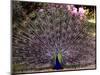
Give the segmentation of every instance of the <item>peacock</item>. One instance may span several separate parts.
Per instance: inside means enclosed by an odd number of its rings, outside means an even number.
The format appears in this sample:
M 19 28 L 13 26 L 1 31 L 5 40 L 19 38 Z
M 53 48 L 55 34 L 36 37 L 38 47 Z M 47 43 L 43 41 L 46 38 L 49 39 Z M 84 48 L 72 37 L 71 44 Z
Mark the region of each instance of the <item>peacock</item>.
M 40 7 L 35 9 L 32 8 L 34 4 L 38 5 L 40 3 L 36 2 L 36 3 L 30 5 L 30 3 L 28 2 L 14 1 L 13 0 L 12 7 L 12 13 L 13 17 L 12 22 L 12 62 L 13 72 L 23 72 L 28 71 L 35 72 L 43 70 L 48 70 L 49 72 L 49 69 L 56 70 L 62 70 L 68 67 L 65 66 L 68 65 L 84 65 L 95 64 L 95 42 L 92 41 L 92 37 L 86 32 L 86 28 L 87 20 L 83 19 L 84 20 L 80 20 L 80 16 L 78 15 L 73 16 L 69 10 L 67 10 L 67 4 L 60 8 L 49 6 L 48 8 L 48 6 L 44 8 Z M 25 7 L 24 4 L 29 6 L 30 6 L 29 9 Z M 49 5 L 51 4 L 56 5 L 55 3 L 46 3 Z M 62 5 L 61 6 L 64 4 L 57 4 L 58 6 Z M 27 10 L 31 10 L 31 12 L 30 12 Z M 44 3 L 43 3 L 41 4 L 46 4 Z M 27 13 L 28 11 L 28 15 Z
M 61 52 L 61 51 L 56 48 L 56 52 L 53 59 L 54 59 L 54 69 L 59 70 L 59 69 L 63 69 L 63 58 Z

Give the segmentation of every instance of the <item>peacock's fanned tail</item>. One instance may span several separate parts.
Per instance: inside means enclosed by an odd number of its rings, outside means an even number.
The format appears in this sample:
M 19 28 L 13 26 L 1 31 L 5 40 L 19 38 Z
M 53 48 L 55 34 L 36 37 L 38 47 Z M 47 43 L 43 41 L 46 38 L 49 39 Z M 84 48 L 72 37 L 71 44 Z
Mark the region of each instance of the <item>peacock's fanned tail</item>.
M 86 28 L 85 23 L 86 25 L 86 20 L 80 20 L 79 16 L 73 16 L 67 9 L 65 10 L 61 8 L 54 8 L 54 7 L 46 9 L 38 10 L 33 9 L 29 14 L 25 13 L 26 12 L 24 8 L 22 7 L 25 6 L 21 4 L 21 3 L 25 4 L 22 2 L 20 3 L 15 1 L 14 3 L 13 1 L 13 15 L 12 34 L 12 56 L 14 67 L 16 67 L 18 68 L 14 68 L 15 71 L 22 70 L 35 70 L 35 69 L 47 67 L 54 66 L 53 64 L 55 61 L 55 52 L 56 48 L 61 51 L 58 53 L 58 57 L 59 63 L 63 62 L 64 65 L 77 64 L 83 65 L 84 64 L 91 64 L 95 63 L 95 42 L 91 41 L 91 37 L 86 33 Z M 58 63 L 57 59 L 56 62 L 57 63 Z M 18 67 L 19 65 L 20 67 L 19 69 Z M 57 64 L 56 65 L 57 67 Z

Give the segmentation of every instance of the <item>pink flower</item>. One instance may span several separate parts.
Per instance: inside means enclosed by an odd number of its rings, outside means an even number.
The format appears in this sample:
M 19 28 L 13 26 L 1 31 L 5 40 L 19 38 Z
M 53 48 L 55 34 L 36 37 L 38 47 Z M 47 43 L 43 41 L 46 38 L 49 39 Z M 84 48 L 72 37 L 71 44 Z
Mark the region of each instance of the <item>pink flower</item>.
M 72 11 L 73 7 L 75 6 L 71 5 L 67 5 L 67 10 Z
M 56 4 L 56 8 L 60 7 L 58 6 L 60 5 Z
M 69 5 L 67 5 L 67 9 L 70 11 L 71 10 L 71 6 Z
M 76 7 L 73 7 L 73 10 L 71 12 L 72 14 L 77 15 L 78 12 Z
M 63 8 L 63 5 L 60 5 L 60 8 Z
M 82 6 L 81 8 L 80 6 L 79 10 L 79 14 L 80 16 L 84 16 L 85 11 Z
M 40 9 L 39 12 L 43 12 L 44 10 L 45 9 Z

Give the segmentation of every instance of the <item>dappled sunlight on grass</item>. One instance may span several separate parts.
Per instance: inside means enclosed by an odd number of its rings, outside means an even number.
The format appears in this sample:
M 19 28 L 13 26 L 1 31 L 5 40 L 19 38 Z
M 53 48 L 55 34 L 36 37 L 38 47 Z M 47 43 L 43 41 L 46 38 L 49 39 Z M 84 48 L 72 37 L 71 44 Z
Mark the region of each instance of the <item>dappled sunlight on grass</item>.
M 96 34 L 94 33 L 92 33 L 92 34 L 94 38 Z
M 91 33 L 93 32 L 89 32 L 87 33 L 93 37 L 97 36 L 96 35 L 96 33 L 95 32 Z
M 89 19 L 88 22 L 95 23 L 96 23 L 95 20 L 96 19 Z
M 89 19 L 87 25 L 87 33 L 93 37 L 95 37 L 96 33 L 96 23 L 95 19 Z

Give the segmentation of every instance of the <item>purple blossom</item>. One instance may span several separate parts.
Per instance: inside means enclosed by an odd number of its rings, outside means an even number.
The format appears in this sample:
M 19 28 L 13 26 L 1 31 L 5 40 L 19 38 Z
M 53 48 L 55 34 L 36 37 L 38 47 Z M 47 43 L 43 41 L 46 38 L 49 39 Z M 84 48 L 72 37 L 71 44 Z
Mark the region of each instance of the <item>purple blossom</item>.
M 70 12 L 74 15 L 77 15 L 78 12 L 76 7 L 73 7 L 73 10 Z
M 82 6 L 81 8 L 80 6 L 79 10 L 79 14 L 80 16 L 84 16 L 85 11 Z

